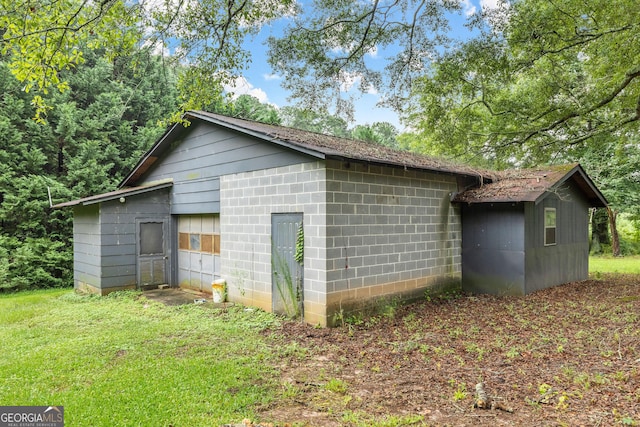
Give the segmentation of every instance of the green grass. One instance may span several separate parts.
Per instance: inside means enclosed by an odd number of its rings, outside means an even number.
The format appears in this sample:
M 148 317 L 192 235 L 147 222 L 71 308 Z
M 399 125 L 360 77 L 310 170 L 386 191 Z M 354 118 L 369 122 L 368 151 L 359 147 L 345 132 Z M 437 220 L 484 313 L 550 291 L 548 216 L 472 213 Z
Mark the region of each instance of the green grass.
M 64 405 L 66 426 L 180 426 L 219 425 L 254 417 L 256 409 L 271 402 L 277 396 L 279 383 L 272 361 L 279 356 L 266 343 L 262 332 L 277 323 L 277 319 L 266 313 L 235 308 L 224 311 L 196 305 L 169 307 L 147 300 L 134 293 L 122 293 L 103 298 L 78 295 L 68 290 L 30 292 L 0 296 L 0 405 Z
M 604 273 L 615 273 L 636 274 L 640 274 L 640 256 L 613 257 L 591 256 L 589 259 L 589 271 L 591 274 Z

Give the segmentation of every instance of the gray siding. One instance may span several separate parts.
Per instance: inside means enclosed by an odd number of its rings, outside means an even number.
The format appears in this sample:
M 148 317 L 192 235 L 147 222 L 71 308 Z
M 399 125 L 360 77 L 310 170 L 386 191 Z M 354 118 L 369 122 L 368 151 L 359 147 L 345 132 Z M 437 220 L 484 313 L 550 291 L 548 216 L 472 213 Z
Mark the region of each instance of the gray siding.
M 462 275 L 463 288 L 470 292 L 503 295 L 523 295 L 552 286 L 588 278 L 588 202 L 577 188 L 565 186 L 560 191 L 549 193 L 538 203 L 529 202 L 512 204 L 506 203 L 463 205 L 463 260 Z M 556 208 L 556 245 L 544 246 L 544 212 L 547 207 Z
M 102 270 L 101 289 L 137 285 L 137 264 L 136 219 L 155 219 L 170 220 L 169 213 L 168 189 L 162 189 L 156 191 L 126 198 L 126 203 L 121 203 L 116 200 L 101 203 L 100 220 L 100 228 L 102 235 L 101 250 Z
M 525 240 L 524 207 L 522 203 L 495 203 L 491 204 L 463 205 L 462 256 L 463 261 L 462 272 L 463 289 L 468 292 L 479 293 L 488 293 L 502 295 L 523 295 L 525 287 Z
M 171 214 L 200 214 L 220 212 L 220 177 L 226 175 L 291 165 L 311 161 L 308 157 L 290 150 L 257 139 L 250 136 L 208 124 L 193 123 L 185 137 L 173 144 L 176 146 L 163 158 L 157 161 L 155 166 L 145 177 L 145 182 L 149 182 L 172 177 L 174 184 L 171 197 Z
M 81 206 L 74 207 L 73 236 L 74 234 L 74 286 L 78 288 L 84 285 L 89 285 L 98 288 L 101 286 L 100 260 L 101 258 L 101 240 L 99 218 L 99 205 Z
M 529 204 L 525 210 L 526 224 L 526 293 L 569 282 L 588 279 L 588 213 L 589 205 L 587 201 L 577 189 L 572 187 L 566 187 L 557 193 L 551 193 L 537 205 Z M 556 208 L 556 245 L 544 246 L 544 210 L 547 206 Z

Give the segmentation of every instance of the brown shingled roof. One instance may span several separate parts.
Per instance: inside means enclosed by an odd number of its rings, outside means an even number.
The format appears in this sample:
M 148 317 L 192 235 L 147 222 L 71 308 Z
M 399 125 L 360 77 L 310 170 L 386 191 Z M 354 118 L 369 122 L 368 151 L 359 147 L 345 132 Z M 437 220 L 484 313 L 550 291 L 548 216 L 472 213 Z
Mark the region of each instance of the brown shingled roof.
M 494 173 L 493 182 L 460 193 L 454 197 L 454 202 L 469 203 L 536 202 L 542 199 L 547 193 L 560 191 L 563 184 L 570 181 L 577 185 L 585 195 L 593 207 L 606 207 L 606 200 L 578 163 L 569 164 L 543 167 L 532 169 L 508 170 Z
M 273 142 L 282 144 L 294 149 L 320 154 L 324 158 L 336 158 L 398 166 L 415 169 L 425 169 L 440 172 L 479 177 L 486 176 L 487 172 L 451 161 L 391 148 L 376 144 L 345 138 L 341 138 L 312 132 L 229 117 L 202 111 L 190 111 L 184 115 L 189 120 L 198 119 L 235 129 Z

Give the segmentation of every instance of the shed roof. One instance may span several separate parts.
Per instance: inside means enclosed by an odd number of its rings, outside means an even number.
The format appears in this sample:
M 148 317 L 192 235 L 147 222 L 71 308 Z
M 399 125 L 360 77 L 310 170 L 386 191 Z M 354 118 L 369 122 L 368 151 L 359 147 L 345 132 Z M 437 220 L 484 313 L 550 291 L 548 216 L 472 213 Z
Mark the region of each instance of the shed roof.
M 173 185 L 173 179 L 167 179 L 160 181 L 154 182 L 139 186 L 121 189 L 114 191 L 84 198 L 58 204 L 51 207 L 56 208 L 60 208 L 81 205 L 89 205 L 116 199 L 122 197 L 127 197 L 169 187 Z
M 532 202 L 537 203 L 552 192 L 561 193 L 563 185 L 570 182 L 576 185 L 583 193 L 592 207 L 607 207 L 607 201 L 583 169 L 578 163 L 567 164 L 533 169 L 509 170 L 495 173 L 493 182 L 481 186 L 477 188 L 470 189 L 456 195 L 453 200 L 454 202 L 467 203 Z
M 489 176 L 487 171 L 432 157 L 395 149 L 352 139 L 342 138 L 301 130 L 240 119 L 202 111 L 189 111 L 183 116 L 187 120 L 197 120 L 216 125 L 252 136 L 321 159 L 330 159 L 347 160 L 393 166 L 481 178 Z M 186 128 L 180 123 L 176 123 L 170 128 L 142 158 L 127 177 L 120 183 L 120 187 L 134 185 L 164 153 L 168 151 L 173 143 Z

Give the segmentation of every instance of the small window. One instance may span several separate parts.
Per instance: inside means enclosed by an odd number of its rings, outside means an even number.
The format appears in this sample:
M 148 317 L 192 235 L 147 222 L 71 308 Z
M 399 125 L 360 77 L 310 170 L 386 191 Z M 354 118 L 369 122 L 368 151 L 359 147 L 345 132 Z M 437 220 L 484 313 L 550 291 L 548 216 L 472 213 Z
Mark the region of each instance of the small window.
M 545 213 L 544 242 L 545 246 L 554 245 L 556 244 L 556 208 L 545 208 Z
M 178 235 L 178 246 L 180 250 L 206 253 L 220 255 L 220 234 L 211 234 L 189 233 L 180 232 Z
M 201 250 L 200 241 L 200 234 L 197 234 L 193 233 L 191 234 L 190 235 L 190 250 L 195 251 L 199 251 Z
M 216 234 L 212 237 L 214 237 L 213 246 L 213 253 L 219 255 L 220 253 L 220 235 L 218 234 Z

